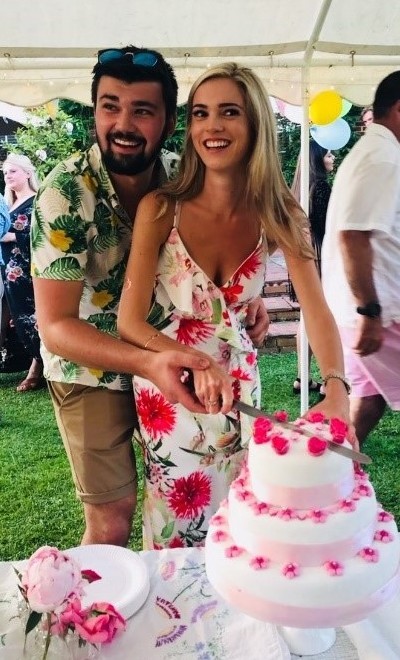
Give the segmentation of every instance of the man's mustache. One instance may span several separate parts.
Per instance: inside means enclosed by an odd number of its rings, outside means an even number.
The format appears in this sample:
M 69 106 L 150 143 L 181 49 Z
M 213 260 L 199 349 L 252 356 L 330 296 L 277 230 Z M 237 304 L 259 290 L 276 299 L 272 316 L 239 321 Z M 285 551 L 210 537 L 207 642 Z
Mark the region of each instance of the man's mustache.
M 146 140 L 140 135 L 133 133 L 114 132 L 109 135 L 110 140 L 117 139 L 134 142 L 145 145 L 146 144 Z

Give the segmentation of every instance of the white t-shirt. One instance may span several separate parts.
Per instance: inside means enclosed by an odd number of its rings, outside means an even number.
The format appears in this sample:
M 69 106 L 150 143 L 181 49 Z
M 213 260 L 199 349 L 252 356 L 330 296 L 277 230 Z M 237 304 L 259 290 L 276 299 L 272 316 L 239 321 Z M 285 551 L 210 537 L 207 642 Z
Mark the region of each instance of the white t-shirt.
M 325 297 L 339 326 L 354 327 L 359 317 L 356 312 L 356 303 L 346 279 L 339 242 L 339 232 L 345 230 L 371 231 L 371 243 L 373 251 L 373 274 L 375 286 L 382 309 L 382 324 L 388 326 L 394 321 L 400 322 L 400 145 L 393 132 L 381 125 L 373 123 L 367 129 L 365 134 L 356 144 L 343 161 L 337 172 L 332 190 L 327 214 L 325 235 L 322 250 L 322 280 Z

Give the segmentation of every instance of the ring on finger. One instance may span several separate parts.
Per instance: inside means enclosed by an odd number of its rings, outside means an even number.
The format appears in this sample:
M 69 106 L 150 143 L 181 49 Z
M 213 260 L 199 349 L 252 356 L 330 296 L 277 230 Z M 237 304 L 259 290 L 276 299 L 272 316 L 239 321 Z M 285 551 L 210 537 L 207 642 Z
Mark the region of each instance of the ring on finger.
M 214 406 L 218 404 L 219 402 L 218 400 L 214 400 L 214 401 L 209 400 L 208 403 L 210 406 Z

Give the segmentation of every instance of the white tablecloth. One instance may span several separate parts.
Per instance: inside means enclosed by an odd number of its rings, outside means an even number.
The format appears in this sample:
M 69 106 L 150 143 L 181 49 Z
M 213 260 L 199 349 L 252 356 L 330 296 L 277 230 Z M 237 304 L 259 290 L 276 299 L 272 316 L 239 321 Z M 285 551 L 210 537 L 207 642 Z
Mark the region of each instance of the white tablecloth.
M 109 645 L 101 648 L 100 660 L 174 660 L 179 657 L 185 660 L 289 660 L 298 656 L 291 656 L 277 628 L 253 619 L 232 609 L 221 600 L 207 580 L 204 567 L 204 555 L 202 549 L 176 549 L 140 553 L 150 572 L 151 586 L 150 593 L 143 607 L 129 620 L 127 630 Z M 384 606 L 368 620 L 337 631 L 336 645 L 324 653 L 312 656 L 316 660 L 400 660 L 400 596 Z M 22 656 L 23 636 L 20 623 L 16 615 L 16 579 L 11 563 L 2 562 L 0 566 L 0 660 L 19 660 Z

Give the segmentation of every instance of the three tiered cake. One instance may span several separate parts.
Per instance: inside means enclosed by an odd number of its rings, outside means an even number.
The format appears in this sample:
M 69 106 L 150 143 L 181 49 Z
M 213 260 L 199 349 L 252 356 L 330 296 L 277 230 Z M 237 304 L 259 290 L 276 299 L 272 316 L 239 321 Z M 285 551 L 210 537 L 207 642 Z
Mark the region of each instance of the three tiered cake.
M 206 569 L 209 580 L 220 594 L 230 603 L 253 617 L 280 625 L 301 628 L 331 627 L 359 621 L 397 592 L 400 584 L 400 543 L 394 518 L 377 503 L 374 491 L 366 473 L 355 467 L 351 460 L 329 450 L 326 440 L 330 439 L 350 447 L 345 438 L 346 427 L 337 419 L 327 425 L 320 414 L 314 414 L 310 420 L 299 419 L 295 422 L 296 430 L 287 430 L 267 419 L 257 419 L 249 448 L 248 462 L 231 486 L 228 498 L 210 521 L 206 544 Z M 308 438 L 300 432 L 303 427 L 313 434 Z

